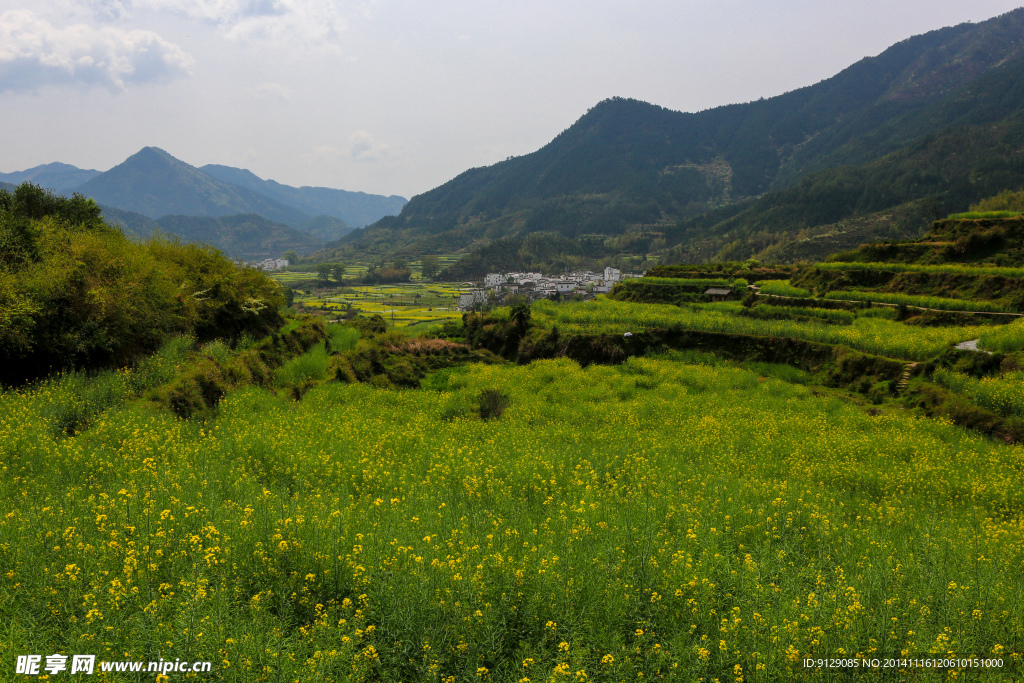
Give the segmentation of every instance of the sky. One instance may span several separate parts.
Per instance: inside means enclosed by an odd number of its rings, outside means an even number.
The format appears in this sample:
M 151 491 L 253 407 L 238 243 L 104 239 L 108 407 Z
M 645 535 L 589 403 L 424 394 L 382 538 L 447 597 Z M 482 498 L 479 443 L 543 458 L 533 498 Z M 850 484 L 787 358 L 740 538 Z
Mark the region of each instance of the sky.
M 79 0 L 0 0 L 0 172 L 12 172 L 55 161 L 104 171 L 146 146 L 157 146 L 195 167 L 210 163 L 241 167 L 284 184 L 323 186 L 409 198 L 444 183 L 465 170 L 537 150 L 599 102 L 613 96 L 635 98 L 680 111 L 694 111 L 776 95 L 817 82 L 910 36 L 969 21 L 978 22 L 1017 8 L 1022 0 L 851 0 L 842 4 L 805 0 L 518 0 Z

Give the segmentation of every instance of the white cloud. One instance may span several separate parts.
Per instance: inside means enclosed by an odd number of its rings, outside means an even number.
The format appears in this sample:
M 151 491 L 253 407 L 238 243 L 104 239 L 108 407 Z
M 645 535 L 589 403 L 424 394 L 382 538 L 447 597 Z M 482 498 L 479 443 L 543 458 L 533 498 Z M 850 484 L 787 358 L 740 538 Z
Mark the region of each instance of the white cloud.
M 279 83 L 268 82 L 262 83 L 252 88 L 252 92 L 260 99 L 277 101 L 284 104 L 290 104 L 292 101 L 292 93 L 289 88 Z
M 49 23 L 28 10 L 9 10 L 0 15 L 0 90 L 33 91 L 44 85 L 103 85 L 116 89 L 124 89 L 128 86 L 152 81 L 163 82 L 190 72 L 195 60 L 178 46 L 167 41 L 154 32 L 142 30 L 125 30 L 112 27 L 92 28 L 82 23 L 61 28 Z
M 326 145 L 317 146 L 301 156 L 303 160 L 310 163 L 325 164 L 335 161 L 339 156 L 340 150 L 334 146 Z
M 390 155 L 390 146 L 377 142 L 370 133 L 364 130 L 354 132 L 350 139 L 351 144 L 350 153 L 352 159 L 360 161 L 377 161 Z
M 287 44 L 291 47 L 332 46 L 348 27 L 348 21 L 334 0 L 135 0 L 134 6 L 175 13 L 214 24 L 228 39 L 242 41 L 266 41 L 278 44 Z

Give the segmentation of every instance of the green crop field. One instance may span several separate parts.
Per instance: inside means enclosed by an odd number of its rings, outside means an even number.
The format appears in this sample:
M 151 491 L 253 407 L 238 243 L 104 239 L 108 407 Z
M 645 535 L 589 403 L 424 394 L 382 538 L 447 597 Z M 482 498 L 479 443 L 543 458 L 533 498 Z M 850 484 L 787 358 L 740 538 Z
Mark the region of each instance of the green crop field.
M 791 286 L 788 280 L 770 280 L 766 281 L 762 281 L 758 283 L 760 293 L 764 294 L 789 297 L 802 298 L 810 297 L 811 293 L 807 290 Z
M 320 289 L 309 295 L 301 293 L 296 296 L 295 304 L 309 311 L 323 311 L 331 315 L 342 315 L 351 307 L 355 307 L 364 316 L 379 314 L 390 324 L 406 327 L 411 326 L 420 328 L 448 320 L 460 318 L 462 314 L 457 308 L 459 294 L 472 289 L 461 284 L 418 282 Z
M 869 291 L 842 290 L 825 293 L 822 298 L 838 300 L 869 301 L 876 303 L 899 304 L 916 307 L 941 310 L 955 311 L 1010 312 L 1010 307 L 986 301 L 980 301 L 898 293 L 888 293 Z
M 184 421 L 138 402 L 106 402 L 75 437 L 63 435 L 61 417 L 78 395 L 65 379 L 0 396 L 0 452 L 4 470 L 0 523 L 0 614 L 6 627 L 0 650 L 5 663 L 24 653 L 88 652 L 103 660 L 182 658 L 212 661 L 210 680 L 257 681 L 793 680 L 804 675 L 803 657 L 1002 655 L 1004 669 L 985 673 L 985 680 L 1013 680 L 1021 671 L 1010 651 L 1024 636 L 1024 540 L 1021 448 L 1001 445 L 945 423 L 889 412 L 872 417 L 856 406 L 741 369 L 650 358 L 584 370 L 569 360 L 539 361 L 527 366 L 476 366 L 439 373 L 421 390 L 389 390 L 332 382 L 314 388 L 299 403 L 254 387 L 231 392 L 208 422 Z M 948 673 L 921 670 L 913 680 L 948 680 Z M 496 394 L 502 408 L 480 416 Z
M 945 265 L 932 265 L 889 263 L 859 262 L 827 262 L 814 264 L 814 268 L 823 270 L 872 271 L 884 271 L 896 273 L 907 272 L 934 273 L 957 275 L 982 275 L 1001 276 L 1009 278 L 1017 278 L 1024 277 L 1024 268 L 984 266 L 974 266 L 953 264 Z
M 735 303 L 679 306 L 612 301 L 600 296 L 592 302 L 560 304 L 542 301 L 534 304 L 534 319 L 543 326 L 557 326 L 562 333 L 588 334 L 637 332 L 647 328 L 668 328 L 677 325 L 690 330 L 755 335 L 769 337 L 788 337 L 810 341 L 844 345 L 866 352 L 908 360 L 926 360 L 962 341 L 977 338 L 992 328 L 979 326 L 917 327 L 876 316 L 858 316 L 850 325 L 836 325 L 821 321 L 763 320 L 740 315 L 741 304 Z

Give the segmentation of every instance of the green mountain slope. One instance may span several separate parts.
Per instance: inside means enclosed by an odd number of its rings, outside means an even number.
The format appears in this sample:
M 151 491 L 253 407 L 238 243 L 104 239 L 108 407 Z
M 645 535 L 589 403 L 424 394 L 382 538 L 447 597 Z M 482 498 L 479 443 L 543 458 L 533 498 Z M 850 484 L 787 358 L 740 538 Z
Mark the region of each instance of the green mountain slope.
M 272 180 L 263 180 L 248 170 L 213 164 L 200 167 L 201 171 L 224 182 L 249 189 L 314 216 L 326 215 L 341 219 L 349 226 L 363 227 L 385 216 L 398 214 L 407 202 L 403 197 L 378 195 L 321 187 L 294 187 L 278 183 Z
M 103 218 L 108 224 L 117 226 L 127 234 L 142 238 L 148 238 L 158 231 L 169 236 L 177 237 L 183 241 L 209 244 L 234 257 L 248 259 L 260 259 L 280 256 L 286 250 L 293 249 L 304 255 L 312 252 L 339 233 L 344 234 L 351 230 L 338 219 L 327 216 L 316 217 L 303 226 L 303 230 L 276 223 L 254 214 L 245 214 L 221 217 L 165 216 L 155 220 L 141 214 L 101 205 Z
M 143 238 L 149 237 L 160 228 L 156 221 L 140 213 L 120 209 L 100 204 L 104 221 L 109 225 L 117 226 L 127 234 Z
M 216 217 L 188 216 L 164 216 L 155 222 L 159 228 L 188 242 L 207 243 L 218 248 L 230 256 L 245 259 L 259 259 L 279 256 L 288 249 L 293 249 L 302 254 L 311 253 L 322 245 L 322 241 L 310 234 L 270 220 L 255 214 Z
M 320 215 L 314 217 L 300 227 L 301 230 L 310 234 L 324 242 L 328 242 L 337 240 L 352 232 L 353 228 L 341 219 L 330 215 Z
M 665 234 L 676 246 L 671 261 L 698 262 L 715 258 L 780 257 L 772 251 L 801 240 L 806 249 L 802 250 L 787 246 L 788 258 L 822 258 L 829 253 L 852 248 L 877 236 L 901 238 L 918 237 L 935 219 L 1007 188 L 1024 186 L 1024 111 L 997 123 L 953 128 L 927 137 L 871 163 L 826 170 L 809 175 L 793 188 L 769 193 L 734 213 L 711 214 L 679 222 Z M 850 232 L 850 240 L 813 240 L 814 232 L 834 238 L 837 232 Z M 875 220 L 882 230 L 864 232 L 858 229 Z
M 926 135 L 956 125 L 993 122 L 1021 109 L 1020 60 L 1024 59 L 1024 12 L 1024 8 L 979 24 L 966 24 L 910 38 L 817 84 L 766 100 L 687 114 L 632 100 L 612 99 L 600 103 L 545 147 L 531 154 L 470 171 L 410 201 L 398 217 L 387 218 L 345 239 L 355 246 L 373 249 L 401 244 L 427 249 L 456 244 L 463 248 L 520 232 L 552 231 L 569 237 L 618 234 L 633 230 L 661 230 L 679 220 L 794 185 L 809 172 L 842 165 L 872 161 Z M 903 201 L 920 198 L 911 193 Z
M 102 204 L 125 210 L 137 212 L 152 218 L 168 215 L 220 216 L 249 213 L 259 214 L 270 220 L 293 226 L 304 224 L 311 218 L 308 214 L 251 190 L 222 182 L 157 148 L 147 147 L 113 168 L 93 178 L 74 189 Z

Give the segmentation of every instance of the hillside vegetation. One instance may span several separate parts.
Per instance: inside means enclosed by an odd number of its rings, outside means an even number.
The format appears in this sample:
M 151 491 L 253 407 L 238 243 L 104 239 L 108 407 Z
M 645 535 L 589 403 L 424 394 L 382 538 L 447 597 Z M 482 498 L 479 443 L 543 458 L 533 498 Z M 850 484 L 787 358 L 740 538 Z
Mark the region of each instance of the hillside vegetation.
M 1001 325 L 995 317 L 826 298 L 867 289 L 827 290 L 801 281 L 827 273 L 992 277 L 1019 282 L 1024 269 L 987 265 L 857 262 L 774 268 L 750 262 L 665 266 L 586 304 L 544 302 L 469 314 L 446 323 L 429 338 L 410 338 L 379 315 L 331 325 L 307 317 L 262 338 L 202 344 L 173 338 L 149 359 L 115 372 L 55 376 L 0 397 L 0 457 L 9 475 L 0 481 L 0 531 L 12 540 L 0 554 L 0 570 L 9 580 L 0 613 L 12 627 L 0 653 L 94 651 L 99 661 L 209 660 L 223 681 L 592 680 L 792 680 L 804 675 L 802 658 L 909 653 L 985 662 L 985 680 L 1012 681 L 1020 677 L 1022 544 L 1020 469 L 1024 437 L 1024 321 Z M 59 200 L 45 221 L 107 232 L 146 255 L 151 245 L 134 245 L 100 222 L 93 202 Z M 974 666 L 960 663 L 937 670 L 903 670 L 924 682 L 967 676 Z M 709 303 L 699 297 L 706 286 L 735 288 L 745 301 Z M 19 201 L 55 201 L 26 185 Z M 954 349 L 956 343 L 979 338 L 984 353 Z
M 599 240 L 627 234 L 667 241 L 651 249 L 663 260 L 689 262 L 752 257 L 773 261 L 819 258 L 878 236 L 906 238 L 918 237 L 934 218 L 1020 181 L 1020 115 L 1024 108 L 1024 55 L 1019 38 L 1024 22 L 1024 9 L 978 24 L 966 24 L 910 38 L 815 85 L 756 102 L 726 106 L 691 114 L 617 97 L 600 103 L 539 151 L 467 172 L 409 202 L 398 216 L 386 218 L 344 240 L 358 250 L 439 253 L 471 249 L 475 261 L 487 260 L 482 250 L 490 242 L 543 231 L 587 243 L 576 248 L 587 252 Z
M 121 365 L 152 351 L 173 334 L 192 334 L 202 340 L 246 334 L 262 336 L 283 322 L 278 311 L 283 299 L 278 286 L 259 271 L 238 267 L 214 249 L 157 238 L 138 244 L 100 219 L 101 207 L 78 194 L 68 199 L 25 183 L 12 192 L 0 191 L 0 378 L 5 384 L 43 375 L 54 370 Z

